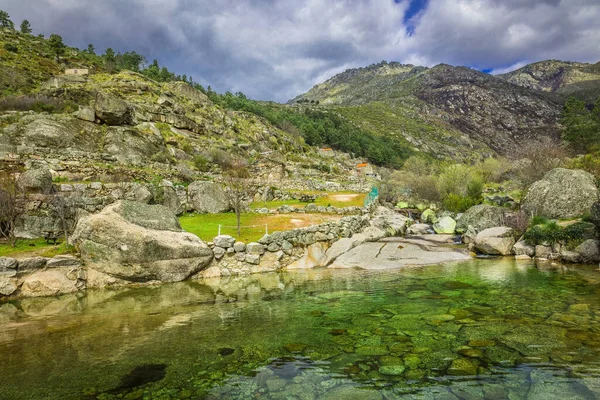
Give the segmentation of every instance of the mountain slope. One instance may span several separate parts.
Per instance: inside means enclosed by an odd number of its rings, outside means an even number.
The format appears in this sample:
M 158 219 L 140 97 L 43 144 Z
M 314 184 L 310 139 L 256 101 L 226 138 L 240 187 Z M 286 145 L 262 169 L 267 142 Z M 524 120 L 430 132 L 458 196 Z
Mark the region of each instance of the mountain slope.
M 549 60 L 531 64 L 514 71 L 496 76 L 511 83 L 530 89 L 548 92 L 552 92 L 566 97 L 571 96 L 591 102 L 595 101 L 600 93 L 600 63 L 592 64 L 573 62 L 567 62 L 555 60 Z
M 561 109 L 561 99 L 556 95 L 526 88 L 496 77 L 467 68 L 444 65 L 429 68 L 383 62 L 368 67 L 345 71 L 290 101 L 294 103 L 314 101 L 331 108 L 359 124 L 370 126 L 380 135 L 401 135 L 423 151 L 437 157 L 457 157 L 468 158 L 492 153 L 509 154 L 515 151 L 522 143 L 544 137 L 556 138 L 559 134 L 558 121 Z M 378 123 L 383 114 L 386 120 Z

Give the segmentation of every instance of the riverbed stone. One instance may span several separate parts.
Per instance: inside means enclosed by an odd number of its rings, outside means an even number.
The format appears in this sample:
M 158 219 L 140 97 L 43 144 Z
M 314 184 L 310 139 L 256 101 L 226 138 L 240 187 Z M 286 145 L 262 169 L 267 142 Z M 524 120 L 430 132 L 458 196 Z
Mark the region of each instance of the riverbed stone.
M 452 363 L 447 372 L 448 375 L 459 376 L 464 376 L 477 375 L 477 366 L 467 359 L 460 358 L 452 361 Z
M 25 277 L 21 290 L 21 294 L 25 297 L 40 297 L 60 295 L 78 291 L 77 285 L 77 280 L 72 280 L 67 277 L 68 270 L 60 269 L 51 269 L 53 270 L 38 271 Z
M 484 254 L 493 255 L 507 255 L 511 254 L 515 241 L 513 228 L 507 227 L 497 227 L 495 228 L 491 228 L 484 230 L 477 235 L 475 239 L 475 249 Z
M 421 223 L 419 224 L 414 224 L 407 228 L 407 234 L 412 235 L 422 235 L 429 234 L 434 232 L 433 227 L 432 225 L 428 224 Z
M 9 296 L 16 292 L 17 288 L 14 281 L 5 277 L 0 277 L 0 296 Z
M 600 241 L 595 239 L 587 239 L 580 245 L 574 251 L 579 254 L 580 257 L 583 262 L 594 262 L 592 263 L 600 262 Z
M 102 212 L 80 219 L 71 240 L 77 245 L 87 266 L 102 272 L 122 279 L 139 282 L 158 280 L 166 282 L 181 281 L 205 268 L 214 256 L 212 250 L 198 237 L 182 230 L 173 211 L 161 205 L 148 205 L 141 203 L 126 201 L 120 201 L 106 207 Z
M 533 246 L 528 245 L 523 239 L 521 239 L 514 245 L 513 249 L 513 253 L 517 256 L 525 255 L 529 257 L 533 257 L 535 254 L 535 247 Z

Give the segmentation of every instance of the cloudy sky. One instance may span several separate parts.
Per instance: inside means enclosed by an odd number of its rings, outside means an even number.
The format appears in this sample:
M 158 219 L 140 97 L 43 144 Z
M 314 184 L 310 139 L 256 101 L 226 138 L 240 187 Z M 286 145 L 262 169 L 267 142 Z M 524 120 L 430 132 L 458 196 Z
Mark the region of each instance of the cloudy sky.
M 347 68 L 363 66 L 383 60 L 430 66 L 440 63 L 463 65 L 494 73 L 513 69 L 527 63 L 547 59 L 557 59 L 588 62 L 600 62 L 600 0 L 206 0 L 0 0 L 0 9 L 8 11 L 17 26 L 23 18 L 30 21 L 36 34 L 59 33 L 70 46 L 83 48 L 92 42 L 100 52 L 109 46 L 119 51 L 134 50 L 180 74 L 191 76 L 197 81 L 218 91 L 241 91 L 254 98 L 285 101 Z

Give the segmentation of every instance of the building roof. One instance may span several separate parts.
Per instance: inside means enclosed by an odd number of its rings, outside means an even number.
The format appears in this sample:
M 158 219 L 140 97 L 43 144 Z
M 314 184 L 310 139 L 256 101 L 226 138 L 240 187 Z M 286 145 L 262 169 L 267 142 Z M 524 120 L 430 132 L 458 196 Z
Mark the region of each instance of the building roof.
M 369 164 L 367 163 L 361 163 L 357 165 L 356 168 L 363 168 L 369 166 Z

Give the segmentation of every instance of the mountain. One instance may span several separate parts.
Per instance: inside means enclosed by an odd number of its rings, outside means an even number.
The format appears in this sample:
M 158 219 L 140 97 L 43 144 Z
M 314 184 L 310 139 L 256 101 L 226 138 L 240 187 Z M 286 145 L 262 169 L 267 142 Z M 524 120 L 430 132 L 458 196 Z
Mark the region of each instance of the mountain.
M 289 104 L 319 103 L 319 107 L 325 107 L 342 115 L 363 127 L 379 135 L 401 137 L 419 150 L 435 157 L 468 158 L 497 154 L 505 155 L 513 153 L 524 143 L 547 137 L 557 139 L 560 134 L 559 120 L 563 104 L 568 95 L 586 96 L 591 98 L 600 94 L 600 87 L 596 90 L 594 77 L 598 77 L 598 65 L 552 62 L 539 63 L 505 75 L 494 76 L 468 68 L 442 64 L 429 68 L 384 61 L 367 67 L 347 70 L 314 87 L 306 93 L 290 100 Z M 553 80 L 561 83 L 552 84 Z
M 565 97 L 573 96 L 586 101 L 591 102 L 595 101 L 600 92 L 600 63 L 592 64 L 573 62 L 567 62 L 555 60 L 549 60 L 531 64 L 517 70 L 496 76 L 509 82 L 526 88 L 540 91 L 557 93 Z

